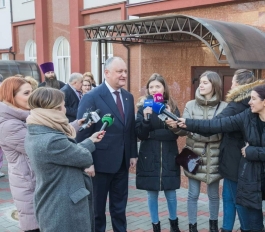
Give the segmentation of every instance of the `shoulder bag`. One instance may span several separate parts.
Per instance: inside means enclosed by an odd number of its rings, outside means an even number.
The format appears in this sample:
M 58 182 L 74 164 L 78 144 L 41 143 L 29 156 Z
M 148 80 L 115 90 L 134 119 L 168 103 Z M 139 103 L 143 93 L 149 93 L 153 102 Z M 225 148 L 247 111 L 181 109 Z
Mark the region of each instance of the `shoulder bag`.
M 183 167 L 184 169 L 185 170 L 195 175 L 197 173 L 199 166 L 202 162 L 202 156 L 205 155 L 208 143 L 205 143 L 205 146 L 203 151 L 201 155 L 197 155 L 194 151 L 190 150 L 188 147 L 184 147 L 182 151 L 181 151 L 179 155 L 177 155 L 175 160 L 176 164 L 177 164 Z M 215 117 L 218 109 L 220 105 L 220 102 L 219 102 L 215 111 L 213 118 Z

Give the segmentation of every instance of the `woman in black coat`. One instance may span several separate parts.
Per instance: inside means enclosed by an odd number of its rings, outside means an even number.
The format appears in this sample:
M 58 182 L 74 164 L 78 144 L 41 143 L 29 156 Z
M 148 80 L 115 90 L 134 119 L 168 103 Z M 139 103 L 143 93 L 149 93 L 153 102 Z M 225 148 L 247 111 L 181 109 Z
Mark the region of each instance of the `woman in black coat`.
M 179 232 L 178 223 L 178 219 L 176 214 L 177 210 L 176 189 L 180 188 L 180 167 L 175 164 L 175 158 L 178 154 L 178 149 L 176 141 L 178 136 L 168 129 L 164 122 L 155 114 L 152 114 L 152 107 L 144 107 L 143 97 L 138 106 L 139 109 L 137 113 L 136 126 L 136 130 L 137 136 L 141 141 L 137 165 L 136 186 L 139 189 L 147 190 L 148 196 L 148 204 L 154 231 L 160 231 L 160 224 L 158 214 L 158 199 L 159 191 L 164 191 L 168 203 L 169 217 L 171 232 Z M 168 87 L 164 79 L 161 75 L 154 73 L 150 78 L 146 86 L 148 95 L 163 94 L 164 99 L 167 100 L 167 109 L 173 112 L 179 117 L 179 112 L 177 107 L 169 95 Z M 150 119 L 148 119 L 148 114 L 150 115 Z
M 227 117 L 215 120 L 195 120 L 179 118 L 178 127 L 185 128 L 189 131 L 200 133 L 215 133 L 226 132 L 241 131 L 243 135 L 245 143 L 242 148 L 241 151 L 243 157 L 240 161 L 236 201 L 239 204 L 248 208 L 249 214 L 248 214 L 252 231 L 262 231 L 263 227 L 262 200 L 262 196 L 265 192 L 265 174 L 264 170 L 265 160 L 265 85 L 260 85 L 253 88 L 250 101 L 249 100 L 250 109 L 247 109 L 241 113 L 231 117 Z
M 240 227 L 241 231 L 248 231 L 250 227 L 249 218 L 249 214 L 247 208 L 242 206 L 243 205 L 236 204 L 236 197 L 238 177 L 238 171 L 241 158 L 241 149 L 244 145 L 243 133 L 236 131 L 235 132 L 225 133 L 223 135 L 222 141 L 220 145 L 219 164 L 219 172 L 224 179 L 223 182 L 223 190 L 222 194 L 223 198 L 223 221 L 222 232 L 231 232 L 233 229 L 236 215 L 236 211 L 240 222 Z M 252 71 L 244 69 L 240 69 L 236 71 L 232 80 L 232 84 L 231 89 L 227 95 L 226 100 L 228 103 L 227 107 L 213 119 L 223 118 L 224 117 L 233 116 L 242 112 L 249 107 L 248 103 L 250 99 L 251 91 L 254 87 L 265 83 L 265 80 L 259 80 L 255 82 L 255 77 Z

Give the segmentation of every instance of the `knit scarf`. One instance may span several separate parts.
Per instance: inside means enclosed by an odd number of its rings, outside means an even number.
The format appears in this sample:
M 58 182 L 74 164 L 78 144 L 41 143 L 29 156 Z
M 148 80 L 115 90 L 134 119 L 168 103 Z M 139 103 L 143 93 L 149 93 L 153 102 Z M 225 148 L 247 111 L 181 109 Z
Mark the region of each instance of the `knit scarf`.
M 27 124 L 31 124 L 47 126 L 48 127 L 62 132 L 70 138 L 74 139 L 76 136 L 76 132 L 73 126 L 69 124 L 69 122 L 67 118 L 64 113 L 64 112 L 58 110 L 52 109 L 48 109 L 36 108 L 32 110 L 31 110 L 29 115 L 26 120 Z

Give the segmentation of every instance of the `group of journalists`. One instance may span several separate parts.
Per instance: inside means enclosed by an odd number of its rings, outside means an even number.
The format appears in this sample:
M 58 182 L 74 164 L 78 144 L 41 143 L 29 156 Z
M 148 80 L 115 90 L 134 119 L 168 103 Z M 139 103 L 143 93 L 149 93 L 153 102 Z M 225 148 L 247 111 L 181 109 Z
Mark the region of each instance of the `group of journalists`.
M 106 174 L 115 176 L 110 180 L 105 178 L 104 173 L 100 168 L 96 150 L 101 149 L 111 158 L 104 165 L 110 165 L 113 147 L 119 147 L 123 139 L 116 139 L 118 120 L 113 112 L 123 110 L 120 120 L 124 120 L 124 124 L 129 123 L 132 130 L 131 141 L 136 144 L 136 138 L 141 141 L 138 154 L 131 155 L 129 167 L 136 165 L 136 188 L 147 191 L 148 205 L 153 231 L 157 232 L 161 231 L 159 217 L 158 200 L 159 192 L 164 191 L 168 208 L 170 232 L 179 232 L 181 223 L 177 215 L 177 200 L 176 189 L 180 189 L 180 167 L 175 160 L 179 153 L 176 140 L 181 136 L 186 136 L 186 147 L 201 157 L 201 163 L 195 175 L 184 169 L 189 182 L 187 208 L 190 232 L 197 232 L 197 208 L 201 182 L 206 183 L 209 202 L 209 231 L 218 232 L 219 194 L 219 182 L 223 178 L 223 224 L 220 231 L 233 231 L 236 213 L 240 222 L 240 231 L 264 231 L 263 221 L 262 202 L 265 197 L 265 125 L 265 81 L 256 79 L 252 71 L 244 69 L 237 70 L 233 76 L 231 89 L 226 96 L 226 102 L 222 101 L 222 80 L 216 72 L 207 71 L 200 76 L 200 82 L 195 94 L 195 99 L 187 102 L 181 118 L 176 102 L 172 97 L 165 79 L 159 74 L 153 73 L 146 84 L 146 96 L 141 97 L 136 104 L 137 113 L 135 122 L 126 122 L 129 110 L 126 105 L 130 96 L 123 88 L 127 75 L 124 61 L 117 57 L 112 57 L 105 64 L 105 88 L 120 91 L 121 101 L 118 96 L 107 100 L 115 102 L 116 110 L 111 104 L 100 110 L 114 115 L 114 121 L 105 114 L 105 121 L 87 123 L 84 131 L 89 131 L 87 138 L 81 139 L 79 130 L 87 119 L 79 116 L 85 113 L 82 106 L 87 102 L 96 102 L 105 96 L 99 94 L 99 99 L 93 99 L 100 86 L 96 87 L 87 93 L 81 100 L 77 115 L 80 119 L 70 123 L 65 115 L 64 94 L 59 90 L 47 87 L 40 87 L 33 91 L 29 81 L 19 77 L 9 77 L 2 82 L 0 88 L 0 144 L 8 163 L 10 189 L 18 212 L 21 229 L 25 231 L 40 232 L 67 231 L 71 232 L 106 231 L 106 218 L 101 218 L 97 201 L 102 200 L 106 205 L 107 195 L 100 194 L 100 186 L 107 181 L 109 185 L 122 173 L 128 176 L 128 171 L 121 170 L 123 165 L 128 168 L 125 147 L 121 166 L 117 171 Z M 109 190 L 110 205 L 113 231 L 126 231 L 126 219 L 118 221 L 125 215 L 128 192 L 128 185 L 122 200 L 118 199 L 114 189 Z M 124 215 L 120 216 L 117 212 L 118 206 Z M 94 111 L 98 109 L 91 105 L 90 109 Z M 120 183 L 115 183 L 116 189 Z

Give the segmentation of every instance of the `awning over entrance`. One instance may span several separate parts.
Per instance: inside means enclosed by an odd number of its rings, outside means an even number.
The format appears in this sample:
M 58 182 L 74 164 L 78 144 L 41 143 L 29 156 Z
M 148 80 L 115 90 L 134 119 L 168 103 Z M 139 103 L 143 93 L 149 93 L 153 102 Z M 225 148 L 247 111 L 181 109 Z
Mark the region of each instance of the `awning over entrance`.
M 158 43 L 181 42 L 191 42 L 200 40 L 203 46 L 207 46 L 212 52 L 219 63 L 228 63 L 231 68 L 265 69 L 265 33 L 252 26 L 242 24 L 220 21 L 206 19 L 181 15 L 166 15 L 155 17 L 148 17 L 132 20 L 127 20 L 110 23 L 94 25 L 90 25 L 82 27 L 85 31 L 87 41 L 96 41 L 127 44 L 145 44 Z

